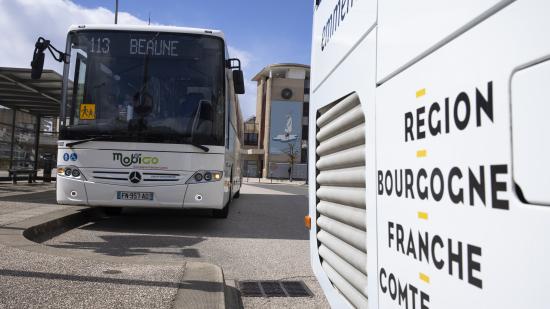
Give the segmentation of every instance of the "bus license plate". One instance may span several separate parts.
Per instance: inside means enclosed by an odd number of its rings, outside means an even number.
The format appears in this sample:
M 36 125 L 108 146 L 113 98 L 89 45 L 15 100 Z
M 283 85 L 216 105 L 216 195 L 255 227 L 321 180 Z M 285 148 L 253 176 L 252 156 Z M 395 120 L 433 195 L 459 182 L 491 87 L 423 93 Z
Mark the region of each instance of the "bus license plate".
M 122 200 L 153 200 L 153 192 L 134 192 L 118 191 L 117 194 L 117 199 Z

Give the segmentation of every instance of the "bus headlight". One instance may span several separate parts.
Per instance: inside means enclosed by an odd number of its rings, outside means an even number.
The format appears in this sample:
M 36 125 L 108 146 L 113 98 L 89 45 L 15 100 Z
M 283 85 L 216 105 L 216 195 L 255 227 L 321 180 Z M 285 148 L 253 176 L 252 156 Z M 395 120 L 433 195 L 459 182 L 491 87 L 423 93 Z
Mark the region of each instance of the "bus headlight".
M 197 182 L 201 182 L 203 179 L 203 175 L 199 172 L 198 172 L 194 175 L 194 178 Z
M 222 177 L 223 173 L 221 172 L 214 172 L 213 171 L 212 176 L 213 181 L 218 181 L 222 179 Z
M 80 179 L 81 178 L 85 180 L 87 180 L 86 179 L 82 173 L 78 168 L 70 166 L 66 167 L 58 167 L 57 169 L 57 173 L 58 175 L 67 177 Z
M 81 173 L 78 169 L 73 169 L 72 172 L 72 176 L 74 177 L 78 177 L 82 174 Z
M 223 173 L 224 172 L 218 171 L 197 171 L 192 175 L 186 183 L 189 184 L 205 183 L 212 182 L 220 181 L 222 179 Z

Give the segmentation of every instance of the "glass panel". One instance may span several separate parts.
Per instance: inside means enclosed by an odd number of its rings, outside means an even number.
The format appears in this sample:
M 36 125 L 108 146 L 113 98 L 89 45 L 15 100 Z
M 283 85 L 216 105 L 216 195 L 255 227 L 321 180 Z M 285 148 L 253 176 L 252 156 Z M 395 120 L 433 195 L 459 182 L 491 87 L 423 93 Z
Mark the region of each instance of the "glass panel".
M 43 175 L 43 169 L 48 166 L 51 168 L 52 175 L 55 175 L 56 164 L 57 160 L 57 147 L 58 133 L 46 132 L 41 132 L 40 137 L 40 142 L 38 150 L 38 173 L 40 176 Z
M 0 105 L 0 123 L 3 123 L 11 126 L 11 125 L 13 121 L 13 110 L 10 109 Z
M 43 132 L 58 132 L 58 123 L 57 119 L 59 118 L 54 118 L 49 117 L 45 118 L 41 118 L 40 127 L 40 131 Z
M 25 129 L 30 130 L 34 132 L 37 121 L 37 117 L 32 115 L 31 114 L 19 111 L 16 111 L 16 118 L 15 125 L 16 127 Z
M 258 134 L 256 133 L 245 133 L 244 136 L 244 145 L 251 146 L 257 146 L 258 142 Z
M 35 133 L 30 130 L 23 129 L 16 127 L 15 136 L 15 140 L 13 158 L 13 168 L 29 168 L 33 167 L 34 159 L 34 151 Z
M 0 169 L 5 170 L 9 169 L 10 163 L 11 140 L 12 130 L 10 125 L 0 124 Z

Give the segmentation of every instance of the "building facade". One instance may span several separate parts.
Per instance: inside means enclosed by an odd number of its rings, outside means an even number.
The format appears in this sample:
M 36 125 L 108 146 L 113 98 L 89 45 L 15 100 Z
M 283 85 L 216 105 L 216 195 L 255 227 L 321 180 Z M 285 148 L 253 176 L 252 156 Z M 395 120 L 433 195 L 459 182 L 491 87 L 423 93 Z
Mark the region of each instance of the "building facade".
M 309 103 L 309 83 L 310 69 L 308 65 L 294 64 L 274 64 L 266 67 L 252 79 L 257 82 L 256 116 L 247 120 L 244 131 L 245 137 L 245 153 L 244 158 L 245 176 L 252 177 L 275 178 L 284 178 L 305 179 L 307 175 L 307 159 Z

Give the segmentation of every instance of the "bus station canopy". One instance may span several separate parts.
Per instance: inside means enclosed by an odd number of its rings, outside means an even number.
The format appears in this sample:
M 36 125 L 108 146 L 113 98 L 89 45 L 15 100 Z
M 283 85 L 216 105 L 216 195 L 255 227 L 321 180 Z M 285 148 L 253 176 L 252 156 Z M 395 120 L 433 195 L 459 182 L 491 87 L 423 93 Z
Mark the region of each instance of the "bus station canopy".
M 0 105 L 16 110 L 28 112 L 35 115 L 44 116 L 51 116 L 58 117 L 60 113 L 60 106 L 62 86 L 62 75 L 59 74 L 52 70 L 44 70 L 41 79 L 37 80 L 31 79 L 31 69 L 21 68 L 14 68 L 0 67 Z

